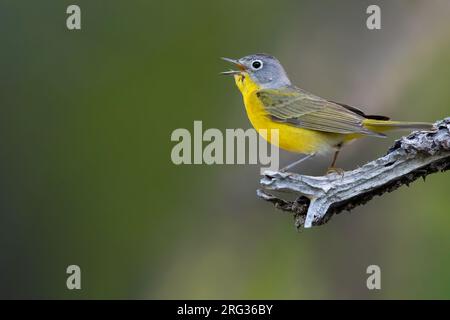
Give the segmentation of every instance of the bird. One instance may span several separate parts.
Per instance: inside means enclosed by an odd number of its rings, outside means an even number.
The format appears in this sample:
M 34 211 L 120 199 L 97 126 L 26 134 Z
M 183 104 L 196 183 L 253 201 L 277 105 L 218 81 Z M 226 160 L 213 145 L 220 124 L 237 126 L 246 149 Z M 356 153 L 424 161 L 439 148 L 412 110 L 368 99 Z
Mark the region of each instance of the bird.
M 389 117 L 378 115 L 369 115 L 360 109 L 349 105 L 325 99 L 299 88 L 292 84 L 285 70 L 277 58 L 267 54 L 259 53 L 245 56 L 239 59 L 221 58 L 235 66 L 237 70 L 231 69 L 220 74 L 234 76 L 235 83 L 241 93 L 248 118 L 251 124 L 260 135 L 269 142 L 284 150 L 305 156 L 281 169 L 282 173 L 316 155 L 326 155 L 334 152 L 331 164 L 326 172 L 344 172 L 335 166 L 339 153 L 343 146 L 354 140 L 369 136 L 376 137 L 386 137 L 385 132 L 402 129 L 419 130 L 428 130 L 432 128 L 432 123 L 420 122 L 391 121 Z M 272 139 L 270 132 L 274 129 L 278 129 L 278 139 Z M 263 129 L 265 134 L 260 134 Z

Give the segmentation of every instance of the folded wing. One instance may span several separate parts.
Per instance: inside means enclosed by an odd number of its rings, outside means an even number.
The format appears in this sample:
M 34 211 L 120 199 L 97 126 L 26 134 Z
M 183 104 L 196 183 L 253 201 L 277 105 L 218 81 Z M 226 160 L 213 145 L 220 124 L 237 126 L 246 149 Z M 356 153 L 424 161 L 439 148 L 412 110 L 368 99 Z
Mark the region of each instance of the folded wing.
M 350 134 L 357 133 L 376 136 L 384 136 L 383 134 L 377 133 L 367 129 L 363 125 L 363 121 L 367 118 L 362 111 L 353 107 L 344 106 L 321 98 L 295 87 L 290 87 L 281 89 L 265 89 L 259 90 L 256 94 L 262 103 L 267 114 L 273 121 L 282 122 L 298 127 L 314 130 L 333 133 Z

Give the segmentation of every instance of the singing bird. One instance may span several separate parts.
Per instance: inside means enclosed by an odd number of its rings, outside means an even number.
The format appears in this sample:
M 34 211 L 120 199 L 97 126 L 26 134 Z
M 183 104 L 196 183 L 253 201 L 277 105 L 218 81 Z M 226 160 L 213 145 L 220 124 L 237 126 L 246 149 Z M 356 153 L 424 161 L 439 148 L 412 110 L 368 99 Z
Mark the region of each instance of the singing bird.
M 367 115 L 360 109 L 344 104 L 324 99 L 292 85 L 283 67 L 275 57 L 265 54 L 252 54 L 236 60 L 228 58 L 221 58 L 235 65 L 238 70 L 230 70 L 221 73 L 225 75 L 233 75 L 236 84 L 242 95 L 248 117 L 253 127 L 261 134 L 262 129 L 269 134 L 263 136 L 269 143 L 273 143 L 270 133 L 271 129 L 278 129 L 278 147 L 287 151 L 307 155 L 282 169 L 284 171 L 317 154 L 325 154 L 334 151 L 333 159 L 328 171 L 338 171 L 342 170 L 335 167 L 337 157 L 342 146 L 353 140 L 368 136 L 385 137 L 384 132 L 400 129 L 430 129 L 432 124 L 421 122 L 412 122 L 390 121 L 388 117 L 376 115 Z

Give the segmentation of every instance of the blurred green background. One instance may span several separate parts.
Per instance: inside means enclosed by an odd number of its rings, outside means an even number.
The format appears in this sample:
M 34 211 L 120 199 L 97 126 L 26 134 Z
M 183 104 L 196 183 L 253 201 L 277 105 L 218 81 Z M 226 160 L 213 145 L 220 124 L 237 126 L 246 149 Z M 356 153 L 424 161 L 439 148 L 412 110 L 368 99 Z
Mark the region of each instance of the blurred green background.
M 86 1 L 32 1 L 0 0 L 0 103 L 0 198 L 0 298 L 178 298 L 271 299 L 370 298 L 450 298 L 449 173 L 438 174 L 370 202 L 365 206 L 336 216 L 327 225 L 297 233 L 291 217 L 255 197 L 259 179 L 258 165 L 173 165 L 170 158 L 172 131 L 177 128 L 192 128 L 194 120 L 203 120 L 203 128 L 250 128 L 240 96 L 231 79 L 217 75 L 229 66 L 218 59 L 222 56 L 235 57 L 262 51 L 279 57 L 295 84 L 321 96 L 403 120 L 435 121 L 450 115 L 450 1 L 358 1 L 255 1 Z M 338 164 L 348 170 L 384 153 L 398 135 L 383 140 L 369 139 L 347 146 Z M 76 2 L 82 9 L 82 31 L 66 30 L 66 6 Z M 366 7 L 372 3 L 382 6 L 382 30 L 372 32 L 366 28 Z M 382 291 L 366 290 L 366 268 L 373 263 L 382 267 Z M 82 291 L 66 289 L 66 266 L 77 263 L 82 269 Z M 324 159 L 304 165 L 303 172 L 320 173 L 330 160 Z M 282 153 L 282 165 L 296 158 L 292 155 Z

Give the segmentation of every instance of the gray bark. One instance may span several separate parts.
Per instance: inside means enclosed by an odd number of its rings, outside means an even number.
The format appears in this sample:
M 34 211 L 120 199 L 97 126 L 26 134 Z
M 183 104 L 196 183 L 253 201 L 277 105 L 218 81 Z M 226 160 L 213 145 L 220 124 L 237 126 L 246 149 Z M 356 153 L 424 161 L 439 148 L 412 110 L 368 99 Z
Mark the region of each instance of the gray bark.
M 396 141 L 385 156 L 372 161 L 354 170 L 341 173 L 334 173 L 323 176 L 309 176 L 286 172 L 265 172 L 260 182 L 263 188 L 256 191 L 259 197 L 274 204 L 277 208 L 294 213 L 295 221 L 297 228 L 307 228 L 327 222 L 333 214 L 337 214 L 344 210 L 348 211 L 371 200 L 375 196 L 390 192 L 403 185 L 408 185 L 420 177 L 424 179 L 429 174 L 450 169 L 450 117 L 435 123 L 432 131 L 416 131 Z M 274 191 L 281 193 L 293 193 L 297 198 L 293 201 L 284 199 L 272 193 Z

